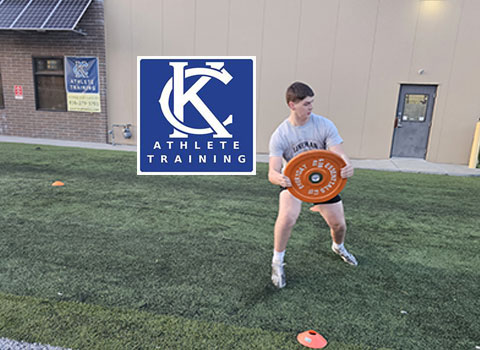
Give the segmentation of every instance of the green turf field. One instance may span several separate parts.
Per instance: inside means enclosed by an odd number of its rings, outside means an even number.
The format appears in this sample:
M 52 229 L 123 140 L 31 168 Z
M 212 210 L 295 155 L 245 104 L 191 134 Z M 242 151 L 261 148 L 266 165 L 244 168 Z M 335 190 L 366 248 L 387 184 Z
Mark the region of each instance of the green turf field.
M 347 265 L 331 252 L 328 229 L 318 214 L 303 210 L 293 233 L 286 254 L 287 288 L 277 291 L 270 284 L 270 267 L 278 189 L 267 181 L 267 164 L 257 164 L 257 176 L 137 176 L 135 153 L 0 143 L 0 337 L 82 349 L 303 349 L 296 341 L 296 334 L 309 329 L 317 330 L 329 340 L 328 349 L 473 349 L 480 344 L 480 221 L 479 216 L 480 178 L 454 177 L 357 170 L 343 192 L 348 228 L 346 245 L 359 260 L 358 268 Z M 55 180 L 64 181 L 65 187 L 51 187 Z

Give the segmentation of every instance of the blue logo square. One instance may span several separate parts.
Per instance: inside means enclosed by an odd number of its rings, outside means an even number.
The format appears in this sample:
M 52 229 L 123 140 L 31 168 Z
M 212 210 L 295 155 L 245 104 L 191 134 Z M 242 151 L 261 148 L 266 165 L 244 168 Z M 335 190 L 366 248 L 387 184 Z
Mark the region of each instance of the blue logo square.
M 137 64 L 138 83 L 137 90 L 138 126 L 137 174 L 168 175 L 180 174 L 195 175 L 209 174 L 214 175 L 256 175 L 255 126 L 255 57 L 138 57 Z

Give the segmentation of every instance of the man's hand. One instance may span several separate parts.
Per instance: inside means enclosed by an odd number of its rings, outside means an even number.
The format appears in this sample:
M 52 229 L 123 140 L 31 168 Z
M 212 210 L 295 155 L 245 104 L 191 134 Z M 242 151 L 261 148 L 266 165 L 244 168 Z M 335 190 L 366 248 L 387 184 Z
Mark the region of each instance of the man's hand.
M 341 157 L 345 162 L 346 166 L 341 169 L 340 176 L 343 178 L 347 178 L 352 177 L 354 173 L 354 169 L 352 165 L 350 160 L 346 154 L 341 143 L 340 145 L 335 145 L 330 147 L 329 150 L 335 153 Z
M 282 162 L 282 158 L 280 157 L 270 157 L 269 164 L 269 171 L 268 176 L 269 180 L 272 184 L 279 185 L 283 187 L 291 187 L 292 185 L 290 180 L 288 177 L 281 173 Z
M 340 174 L 342 178 L 348 178 L 352 177 L 354 173 L 354 169 L 352 165 L 351 164 L 347 164 L 346 166 L 341 169 L 341 173 Z
M 291 187 L 292 187 L 291 180 L 286 176 L 280 173 L 272 174 L 274 175 L 272 176 L 276 178 L 272 182 L 286 188 Z

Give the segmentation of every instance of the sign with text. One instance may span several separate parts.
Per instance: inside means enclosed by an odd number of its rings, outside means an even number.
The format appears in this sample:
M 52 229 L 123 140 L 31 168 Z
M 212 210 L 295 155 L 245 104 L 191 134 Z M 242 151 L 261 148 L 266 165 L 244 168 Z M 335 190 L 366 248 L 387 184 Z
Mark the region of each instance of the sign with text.
M 23 90 L 22 86 L 18 85 L 14 85 L 14 91 L 15 99 L 23 100 Z
M 98 58 L 94 57 L 65 57 L 65 81 L 67 96 L 67 111 L 88 112 L 101 112 L 99 85 L 98 62 Z
M 195 175 L 208 174 L 212 175 L 255 174 L 255 57 L 138 57 L 137 64 L 138 73 L 137 98 L 138 116 L 137 173 L 160 175 L 185 174 Z

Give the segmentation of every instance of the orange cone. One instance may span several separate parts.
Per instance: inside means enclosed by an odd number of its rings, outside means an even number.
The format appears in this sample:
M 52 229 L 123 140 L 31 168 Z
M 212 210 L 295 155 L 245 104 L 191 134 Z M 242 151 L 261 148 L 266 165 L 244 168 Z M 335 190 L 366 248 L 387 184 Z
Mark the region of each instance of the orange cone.
M 52 186 L 64 186 L 64 183 L 60 181 L 54 181 L 56 182 L 52 183 Z
M 307 347 L 315 349 L 319 349 L 324 348 L 327 344 L 327 340 L 321 335 L 315 331 L 313 330 L 309 330 L 298 334 L 297 339 L 300 343 L 301 344 Z

